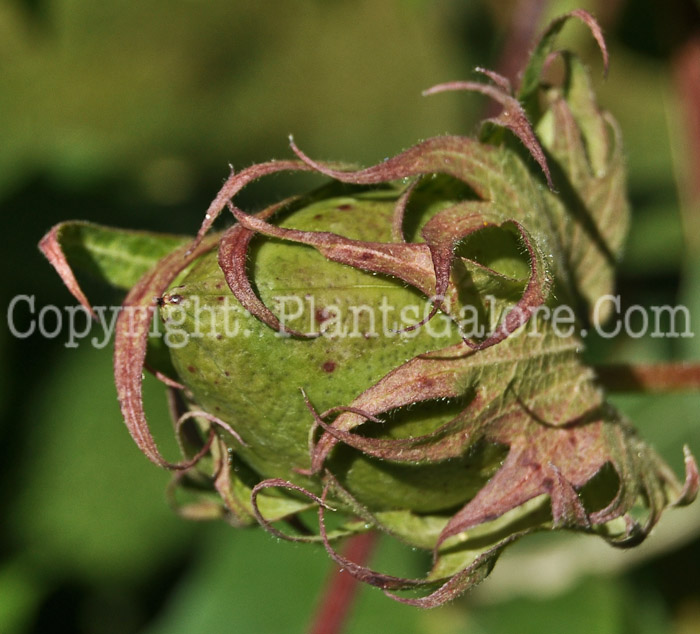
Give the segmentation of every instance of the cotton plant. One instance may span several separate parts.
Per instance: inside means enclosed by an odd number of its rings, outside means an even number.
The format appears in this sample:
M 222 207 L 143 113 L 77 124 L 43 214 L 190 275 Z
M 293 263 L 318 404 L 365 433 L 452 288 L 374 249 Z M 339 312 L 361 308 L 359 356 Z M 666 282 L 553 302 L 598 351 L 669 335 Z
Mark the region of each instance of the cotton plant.
M 127 292 L 115 325 L 114 376 L 123 418 L 137 446 L 153 463 L 172 472 L 171 499 L 184 518 L 225 520 L 236 528 L 257 525 L 284 539 L 319 543 L 345 571 L 400 601 L 425 608 L 443 604 L 485 578 L 507 545 L 535 531 L 575 531 L 598 536 L 616 547 L 636 546 L 649 534 L 666 507 L 690 504 L 698 492 L 698 466 L 686 446 L 683 483 L 608 400 L 600 377 L 582 358 L 586 332 L 604 325 L 611 305 L 599 302 L 614 291 L 614 271 L 629 225 L 624 158 L 619 126 L 597 103 L 586 65 L 573 53 L 555 49 L 556 36 L 569 19 L 583 21 L 597 42 L 607 69 L 608 54 L 599 26 L 587 12 L 578 9 L 553 21 L 531 51 L 516 87 L 494 71 L 477 69 L 479 80 L 441 84 L 426 93 L 462 90 L 482 93 L 502 105 L 500 114 L 482 123 L 478 137 L 442 136 L 426 139 L 366 170 L 312 160 L 291 140 L 294 159 L 265 162 L 231 174 L 213 201 L 195 238 L 107 228 L 83 222 L 61 222 L 39 245 L 77 300 L 93 312 L 72 271 L 79 268 Z M 377 530 L 432 555 L 432 566 L 421 579 L 397 578 L 348 559 L 336 545 L 345 538 Z M 237 195 L 248 183 L 279 172 L 310 172 L 327 176 L 328 184 L 253 213 L 238 206 Z M 162 455 L 149 428 L 142 397 L 143 371 L 150 371 L 165 384 L 182 458 L 174 463 Z M 224 212 L 234 220 L 224 231 L 214 232 L 214 222 Z M 543 79 L 553 64 L 562 69 L 555 83 Z

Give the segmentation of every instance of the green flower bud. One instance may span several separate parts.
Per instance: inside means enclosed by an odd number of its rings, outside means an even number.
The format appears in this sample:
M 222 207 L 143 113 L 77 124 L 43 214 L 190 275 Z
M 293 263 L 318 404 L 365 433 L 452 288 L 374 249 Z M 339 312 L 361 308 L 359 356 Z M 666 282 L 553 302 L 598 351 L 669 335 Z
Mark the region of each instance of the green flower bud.
M 484 93 L 504 105 L 503 113 L 483 125 L 480 140 L 449 136 L 429 139 L 374 167 L 353 172 L 314 162 L 291 143 L 299 160 L 264 163 L 231 176 L 211 205 L 195 241 L 114 231 L 78 223 L 58 225 L 42 240 L 42 248 L 76 297 L 88 307 L 67 260 L 89 264 L 111 283 L 130 288 L 117 324 L 114 367 L 122 413 L 135 442 L 154 463 L 175 471 L 174 487 L 195 497 L 178 503 L 185 517 L 221 517 L 238 526 L 255 523 L 290 539 L 322 542 L 331 556 L 352 574 L 400 600 L 427 608 L 445 602 L 487 575 L 501 551 L 514 540 L 530 532 L 563 528 L 598 534 L 615 545 L 630 546 L 645 538 L 666 506 L 692 502 L 698 490 L 698 466 L 686 448 L 684 485 L 607 402 L 595 374 L 581 359 L 581 329 L 604 317 L 593 309 L 596 299 L 612 291 L 613 267 L 627 229 L 623 155 L 616 123 L 596 105 L 584 65 L 562 52 L 566 75 L 561 87 L 541 86 L 540 73 L 553 54 L 554 38 L 570 16 L 587 24 L 608 60 L 600 30 L 590 14 L 577 10 L 553 22 L 533 51 L 516 95 L 505 78 L 483 70 L 490 83 L 455 82 L 428 91 L 463 89 Z M 378 574 L 344 559 L 332 546 L 338 538 L 376 528 L 435 555 L 433 568 L 423 581 Z M 335 181 L 319 190 L 249 215 L 235 205 L 236 194 L 251 181 L 278 171 L 319 171 Z M 168 385 L 184 461 L 171 464 L 158 451 L 143 410 L 140 382 L 146 366 Z M 238 222 L 222 234 L 207 235 L 215 220 L 226 206 Z M 104 254 L 137 254 L 128 270 Z M 423 598 L 398 597 L 395 590 L 427 589 Z M 307 524 L 309 509 L 319 512 L 317 530 Z M 149 335 L 156 310 L 159 314 L 160 336 Z M 283 533 L 275 524 L 281 519 L 295 532 Z
M 160 310 L 166 329 L 174 323 L 187 343 L 170 350 L 176 370 L 200 407 L 231 423 L 247 445 L 235 449 L 248 465 L 264 477 L 286 478 L 320 494 L 319 482 L 299 474 L 310 469 L 309 436 L 314 419 L 305 403 L 304 392 L 318 412 L 348 404 L 390 372 L 418 355 L 455 344 L 461 340 L 454 322 L 446 319 L 432 321 L 429 327 L 405 330 L 429 313 L 432 305 L 422 296 L 389 276 L 379 276 L 329 260 L 307 246 L 266 239 L 258 241 L 251 254 L 252 278 L 264 304 L 277 307 L 277 315 L 287 328 L 315 335 L 309 338 L 286 336 L 249 314 L 230 292 L 214 252 L 204 256 L 178 285 L 166 292 Z M 436 464 L 393 463 L 370 457 L 348 447 L 338 447 L 326 465 L 359 501 L 375 510 L 396 508 L 427 512 L 453 507 L 472 498 L 493 474 L 505 453 L 502 447 L 486 443 L 477 451 L 465 451 L 463 456 Z M 331 231 L 352 239 L 373 242 L 390 242 L 396 193 L 391 189 L 317 201 L 290 213 L 283 224 L 303 230 Z M 429 434 L 464 407 L 467 393 L 453 403 L 431 401 L 376 428 L 380 437 L 412 437 Z

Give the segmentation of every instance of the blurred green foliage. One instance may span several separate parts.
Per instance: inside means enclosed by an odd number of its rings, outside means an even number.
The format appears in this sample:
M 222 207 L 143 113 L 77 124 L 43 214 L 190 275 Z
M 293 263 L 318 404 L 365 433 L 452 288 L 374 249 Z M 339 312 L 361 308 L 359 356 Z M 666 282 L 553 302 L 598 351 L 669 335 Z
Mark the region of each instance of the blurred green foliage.
M 470 77 L 474 66 L 496 67 L 516 3 L 408 0 L 190 1 L 7 0 L 0 5 L 0 204 L 9 224 L 2 237 L 6 273 L 0 289 L 4 310 L 16 294 L 35 295 L 37 311 L 47 304 L 72 305 L 71 298 L 35 248 L 40 237 L 56 221 L 75 218 L 133 228 L 192 233 L 231 164 L 240 167 L 259 160 L 288 157 L 288 133 L 312 156 L 369 164 L 436 133 L 473 133 L 485 103 L 477 96 L 420 97 L 421 90 L 441 81 Z M 261 531 L 235 531 L 222 524 L 203 525 L 181 521 L 169 510 L 163 494 L 168 477 L 141 457 L 121 422 L 112 385 L 110 353 L 87 344 L 65 349 L 65 332 L 55 339 L 19 338 L 0 330 L 0 405 L 0 633 L 75 633 L 303 632 L 331 566 L 321 549 L 279 543 Z M 669 513 L 661 522 L 666 528 L 639 549 L 650 553 L 598 577 L 594 568 L 574 571 L 575 582 L 532 596 L 546 570 L 533 566 L 530 583 L 489 595 L 489 584 L 499 585 L 499 567 L 479 592 L 441 609 L 419 613 L 363 588 L 347 632 L 376 631 L 437 634 L 534 632 L 677 633 L 700 631 L 700 520 L 694 507 Z M 550 3 L 549 15 L 580 5 L 601 12 L 613 65 L 607 82 L 599 81 L 600 99 L 621 122 L 628 155 L 634 220 L 619 285 L 625 304 L 685 303 L 700 315 L 700 254 L 686 250 L 677 171 L 687 158 L 683 126 L 670 68 L 672 49 L 660 1 L 610 3 Z M 617 398 L 619 404 L 672 464 L 680 468 L 680 445 L 687 441 L 700 454 L 699 395 Z M 595 360 L 700 359 L 700 338 L 691 339 L 590 341 L 588 354 Z M 384 570 L 418 575 L 423 556 L 384 541 L 374 563 Z M 147 393 L 166 454 L 174 457 L 161 387 L 149 381 Z M 258 205 L 285 192 L 289 185 L 280 177 L 252 189 L 247 202 Z M 563 37 L 595 65 L 599 63 L 583 29 L 570 28 Z M 25 304 L 15 313 L 15 326 L 26 326 L 29 311 Z M 88 286 L 89 297 L 106 303 L 116 298 Z M 528 555 L 527 542 L 512 557 Z

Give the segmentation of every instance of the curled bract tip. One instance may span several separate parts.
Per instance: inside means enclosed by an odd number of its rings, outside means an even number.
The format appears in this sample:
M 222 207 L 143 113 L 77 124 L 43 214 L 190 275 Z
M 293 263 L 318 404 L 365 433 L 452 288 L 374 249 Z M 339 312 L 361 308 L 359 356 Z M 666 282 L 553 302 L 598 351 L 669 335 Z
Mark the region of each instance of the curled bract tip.
M 607 76 L 609 69 L 609 54 L 602 29 L 594 16 L 584 9 L 576 9 L 567 14 L 581 21 L 588 27 L 597 43 L 603 59 L 604 75 Z M 566 19 L 566 15 L 562 19 Z
M 696 500 L 700 486 L 700 474 L 697 462 L 688 445 L 684 445 L 685 479 L 683 488 L 673 506 L 684 506 L 690 504 Z
M 480 69 L 481 72 L 491 79 L 495 83 L 489 84 L 470 81 L 456 81 L 439 84 L 425 91 L 423 95 L 430 95 L 448 91 L 465 91 L 478 92 L 489 97 L 503 106 L 502 111 L 496 116 L 487 120 L 492 123 L 508 129 L 515 134 L 538 164 L 545 176 L 549 190 L 555 190 L 547 160 L 541 145 L 535 134 L 525 111 L 519 101 L 511 93 L 510 82 L 504 77 L 495 72 Z
M 52 228 L 39 242 L 39 249 L 45 256 L 61 278 L 67 288 L 73 296 L 89 313 L 93 319 L 97 319 L 97 315 L 81 288 L 68 261 L 61 245 L 61 233 L 71 223 L 59 223 Z

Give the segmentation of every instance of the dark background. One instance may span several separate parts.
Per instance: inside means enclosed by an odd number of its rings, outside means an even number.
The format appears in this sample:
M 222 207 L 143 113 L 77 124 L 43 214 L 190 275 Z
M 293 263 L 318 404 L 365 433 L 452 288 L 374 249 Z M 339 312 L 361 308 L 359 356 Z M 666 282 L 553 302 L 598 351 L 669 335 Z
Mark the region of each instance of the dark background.
M 288 133 L 312 156 L 371 164 L 435 133 L 474 133 L 486 102 L 477 95 L 420 96 L 421 90 L 441 81 L 472 78 L 477 65 L 508 71 L 523 57 L 518 37 L 540 31 L 550 17 L 580 5 L 595 12 L 603 24 L 613 60 L 604 83 L 599 55 L 582 25 L 568 25 L 560 39 L 591 63 L 602 103 L 620 120 L 625 137 L 634 220 L 618 284 L 625 304 L 685 303 L 700 315 L 700 102 L 694 92 L 700 84 L 697 3 L 646 0 L 603 2 L 502 2 L 443 0 L 207 0 L 4 0 L 0 5 L 0 202 L 2 210 L 2 309 L 18 294 L 35 295 L 37 308 L 75 303 L 35 246 L 43 234 L 60 219 L 83 219 L 124 227 L 193 233 L 231 165 L 241 168 L 259 160 L 289 157 Z M 280 543 L 259 530 L 236 531 L 222 524 L 194 524 L 176 518 L 163 496 L 168 477 L 140 455 L 121 422 L 112 383 L 110 349 L 65 348 L 66 331 L 51 341 L 37 335 L 21 340 L 0 329 L 0 633 L 172 634 L 200 632 L 302 632 L 331 567 L 321 549 Z M 657 531 L 637 551 L 620 554 L 586 536 L 537 536 L 506 553 L 487 582 L 469 596 L 442 608 L 425 613 L 391 602 L 377 590 L 363 589 L 347 631 L 354 634 L 377 631 L 430 634 L 527 632 L 688 634 L 700 631 L 700 505 L 667 513 Z M 684 441 L 700 454 L 700 395 L 617 397 L 616 402 L 680 473 Z M 592 341 L 588 353 L 594 361 L 700 359 L 700 319 L 694 318 L 695 338 Z M 398 573 L 421 574 L 422 557 L 384 541 L 373 565 Z M 275 177 L 246 195 L 254 205 L 280 196 L 293 184 Z M 162 390 L 148 381 L 147 394 L 156 426 L 167 427 Z M 19 327 L 30 319 L 25 307 L 14 315 Z M 89 296 L 111 301 L 103 291 L 88 286 Z

